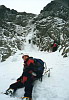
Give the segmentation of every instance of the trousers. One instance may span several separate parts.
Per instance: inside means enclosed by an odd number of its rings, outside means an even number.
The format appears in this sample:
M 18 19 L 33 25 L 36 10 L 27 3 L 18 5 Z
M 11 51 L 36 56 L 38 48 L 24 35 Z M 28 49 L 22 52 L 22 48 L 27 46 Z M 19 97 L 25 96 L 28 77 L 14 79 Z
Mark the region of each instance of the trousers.
M 27 81 L 23 83 L 20 81 L 14 82 L 16 83 L 11 84 L 9 88 L 14 89 L 14 93 L 17 89 L 25 87 L 24 92 L 25 90 L 24 97 L 28 97 L 32 98 L 32 94 L 33 86 L 33 82 L 34 82 L 32 78 L 28 78 L 28 80 Z

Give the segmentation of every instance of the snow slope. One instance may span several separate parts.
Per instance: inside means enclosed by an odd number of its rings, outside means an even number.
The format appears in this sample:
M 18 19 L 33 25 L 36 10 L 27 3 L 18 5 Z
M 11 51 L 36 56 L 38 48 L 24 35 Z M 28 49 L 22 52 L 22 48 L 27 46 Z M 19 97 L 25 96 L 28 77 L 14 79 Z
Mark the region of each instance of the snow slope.
M 67 58 L 63 58 L 58 51 L 57 51 L 53 53 L 42 52 L 38 50 L 39 49 L 35 47 L 31 44 L 29 44 L 27 43 L 29 42 L 25 43 L 25 49 L 22 51 L 18 51 L 15 55 L 8 58 L 5 62 L 1 62 L 0 65 L 0 100 L 19 100 L 19 98 L 14 97 L 10 98 L 10 97 L 3 94 L 1 94 L 1 92 L 5 92 L 5 91 L 9 86 L 11 83 L 15 82 L 18 77 L 22 74 L 23 64 L 22 58 L 21 58 L 23 54 L 29 54 L 29 55 L 34 57 L 43 59 L 46 63 L 48 68 L 52 68 L 51 71 L 51 77 L 49 77 L 45 74 L 43 78 L 43 80 L 41 83 L 38 79 L 37 83 L 36 81 L 33 89 L 33 100 L 69 100 L 69 79 L 68 81 L 69 75 L 69 57 Z M 23 96 L 24 92 L 24 89 L 19 89 L 18 91 L 17 89 L 16 96 L 18 97 Z M 28 35 L 27 39 L 28 41 L 28 37 L 29 37 Z

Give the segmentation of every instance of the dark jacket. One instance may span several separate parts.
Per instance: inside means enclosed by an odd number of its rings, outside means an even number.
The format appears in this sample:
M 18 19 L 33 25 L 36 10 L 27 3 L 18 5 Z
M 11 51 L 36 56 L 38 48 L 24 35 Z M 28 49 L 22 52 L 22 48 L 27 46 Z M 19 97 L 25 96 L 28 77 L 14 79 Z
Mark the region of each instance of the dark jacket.
M 32 75 L 34 68 L 33 70 L 34 66 L 34 59 L 33 61 L 32 57 L 30 57 L 25 61 L 24 62 L 24 66 L 22 75 L 17 79 L 17 81 L 24 80 L 23 77 L 24 77 L 27 78 L 25 77 L 29 78 L 30 76 L 30 78 L 34 75 Z

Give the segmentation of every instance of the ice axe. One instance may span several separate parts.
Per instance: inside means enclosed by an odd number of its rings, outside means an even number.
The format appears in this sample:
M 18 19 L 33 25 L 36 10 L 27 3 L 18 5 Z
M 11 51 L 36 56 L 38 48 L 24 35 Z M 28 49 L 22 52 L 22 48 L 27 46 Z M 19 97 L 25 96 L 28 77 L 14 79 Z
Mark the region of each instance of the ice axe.
M 53 68 L 48 68 L 50 69 L 46 70 L 44 74 L 47 73 L 48 73 L 48 77 L 50 77 L 50 70 Z

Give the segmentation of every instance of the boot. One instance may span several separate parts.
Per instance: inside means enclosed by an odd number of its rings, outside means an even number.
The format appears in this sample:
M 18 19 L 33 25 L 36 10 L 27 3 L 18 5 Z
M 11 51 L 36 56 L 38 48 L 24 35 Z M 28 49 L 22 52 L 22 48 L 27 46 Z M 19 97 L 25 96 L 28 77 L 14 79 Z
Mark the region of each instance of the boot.
M 22 97 L 22 100 L 32 100 L 32 98 L 26 97 Z
M 10 89 L 7 89 L 5 94 L 7 95 L 11 95 L 10 96 L 14 93 L 14 89 L 8 88 Z

